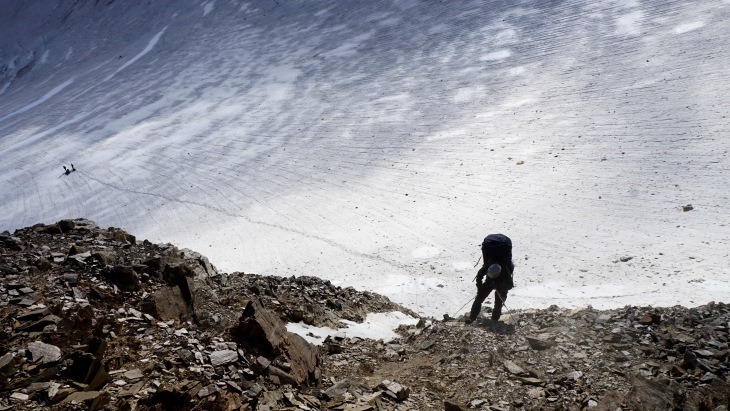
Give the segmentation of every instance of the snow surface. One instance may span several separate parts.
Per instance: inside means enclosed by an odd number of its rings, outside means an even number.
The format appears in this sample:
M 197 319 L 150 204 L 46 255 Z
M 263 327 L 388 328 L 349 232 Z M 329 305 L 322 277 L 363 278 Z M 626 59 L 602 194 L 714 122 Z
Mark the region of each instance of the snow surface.
M 301 336 L 310 343 L 317 345 L 322 345 L 327 336 L 342 334 L 344 338 L 366 338 L 388 342 L 401 337 L 394 330 L 400 325 L 404 324 L 415 325 L 419 320 L 398 311 L 387 313 L 370 313 L 362 323 L 357 323 L 347 320 L 343 320 L 345 327 L 338 329 L 334 329 L 327 327 L 317 327 L 300 322 L 287 324 L 287 330 Z
M 691 305 L 730 300 L 730 161 L 728 157 L 730 126 L 730 5 L 727 0 L 586 2 L 400 1 L 129 1 L 106 4 L 5 0 L 0 5 L 0 231 L 72 217 L 88 217 L 104 227 L 116 226 L 154 242 L 169 242 L 201 252 L 221 269 L 284 276 L 317 275 L 339 285 L 376 291 L 422 314 L 453 314 L 473 296 L 475 267 L 482 237 L 499 231 L 513 238 L 517 287 L 510 293 L 506 308 L 559 306 Z M 72 163 L 79 169 L 66 177 L 61 166 Z

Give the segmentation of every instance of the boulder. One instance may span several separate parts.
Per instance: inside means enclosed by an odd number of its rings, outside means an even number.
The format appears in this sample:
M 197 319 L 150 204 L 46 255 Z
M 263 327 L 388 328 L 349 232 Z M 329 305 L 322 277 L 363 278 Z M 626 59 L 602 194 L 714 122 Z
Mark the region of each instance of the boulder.
M 227 364 L 234 362 L 238 359 L 238 355 L 237 351 L 233 350 L 221 350 L 212 352 L 209 356 L 211 364 L 215 367 L 215 366 L 219 366 Z
M 282 357 L 289 363 L 291 369 L 289 373 L 299 385 L 316 382 L 315 374 L 319 360 L 316 347 L 310 344 L 300 336 L 287 331 L 283 322 L 273 313 L 265 309 L 256 301 L 249 301 L 244 310 L 237 325 L 233 327 L 230 331 L 240 345 L 248 346 L 269 358 Z
M 193 314 L 193 310 L 191 306 L 186 300 L 181 290 L 178 286 L 163 286 L 153 294 L 149 300 L 142 307 L 143 312 L 147 313 L 158 319 L 165 320 L 176 320 L 185 321 Z
M 383 380 L 378 386 L 378 388 L 383 390 L 388 396 L 399 402 L 407 400 L 410 394 L 410 388 L 389 380 Z
M 634 409 L 657 410 L 667 410 L 674 409 L 674 396 L 672 390 L 666 385 L 653 380 L 649 380 L 639 376 L 634 376 L 629 378 L 632 384 L 630 389 L 626 396 L 625 401 L 630 408 Z
M 27 349 L 32 362 L 39 362 L 42 364 L 51 364 L 60 361 L 61 357 L 61 348 L 38 341 L 28 343 Z
M 139 277 L 131 266 L 116 265 L 114 266 L 104 268 L 101 272 L 102 277 L 111 282 L 124 291 L 135 291 L 139 289 L 140 285 Z

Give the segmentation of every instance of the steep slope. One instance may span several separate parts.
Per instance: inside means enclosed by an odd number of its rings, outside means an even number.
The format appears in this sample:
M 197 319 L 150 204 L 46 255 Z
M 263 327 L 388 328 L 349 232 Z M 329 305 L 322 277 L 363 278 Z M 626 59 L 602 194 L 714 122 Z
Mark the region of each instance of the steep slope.
M 725 139 L 730 129 L 728 118 L 730 5 L 725 1 L 520 2 L 318 1 L 8 1 L 0 4 L 0 210 L 0 229 L 13 229 L 37 222 L 85 215 L 106 226 L 122 226 L 154 241 L 164 239 L 205 252 L 222 269 L 281 275 L 315 274 L 339 284 L 381 292 L 414 310 L 435 315 L 458 308 L 472 292 L 472 263 L 477 259 L 479 239 L 491 232 L 504 232 L 514 238 L 518 286 L 508 303 L 516 307 L 577 306 L 615 307 L 641 300 L 661 305 L 693 305 L 730 297 L 730 274 L 726 267 L 730 236 L 727 181 L 730 167 Z M 78 171 L 65 175 L 61 166 L 73 163 Z
M 518 409 L 666 410 L 726 410 L 728 406 L 730 306 L 718 302 L 695 308 L 626 307 L 609 311 L 582 309 L 511 310 L 498 324 L 482 318 L 471 325 L 452 319 L 418 318 L 392 336 L 378 340 L 359 337 L 343 324 L 373 319 L 375 313 L 397 310 L 404 316 L 412 313 L 377 294 L 338 287 L 315 277 L 269 277 L 219 272 L 203 255 L 168 244 L 152 244 L 118 228 L 101 229 L 88 220 L 79 219 L 29 227 L 0 235 L 0 410 L 76 409 L 104 410 L 411 410 Z M 308 331 L 300 336 L 288 332 L 294 322 Z M 307 343 L 304 338 L 322 337 L 319 348 Z M 339 328 L 327 337 L 319 326 Z

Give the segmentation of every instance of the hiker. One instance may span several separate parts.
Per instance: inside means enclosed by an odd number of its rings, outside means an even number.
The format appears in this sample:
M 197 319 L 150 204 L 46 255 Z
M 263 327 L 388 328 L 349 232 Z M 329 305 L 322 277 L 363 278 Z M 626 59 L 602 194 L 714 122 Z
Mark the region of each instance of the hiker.
M 67 169 L 68 168 L 64 165 L 63 167 L 65 171 L 65 172 L 63 173 L 67 175 L 71 173 L 71 170 Z
M 483 265 L 476 276 L 477 286 L 477 293 L 469 316 L 465 321 L 468 325 L 476 320 L 481 310 L 481 305 L 491 292 L 495 291 L 495 301 L 491 317 L 492 321 L 498 321 L 501 315 L 501 311 L 507 296 L 508 291 L 514 287 L 512 274 L 515 266 L 512 261 L 512 244 L 510 239 L 502 234 L 489 234 L 482 243 Z
M 73 164 L 71 163 L 72 170 L 70 170 L 75 172 L 76 170 Z

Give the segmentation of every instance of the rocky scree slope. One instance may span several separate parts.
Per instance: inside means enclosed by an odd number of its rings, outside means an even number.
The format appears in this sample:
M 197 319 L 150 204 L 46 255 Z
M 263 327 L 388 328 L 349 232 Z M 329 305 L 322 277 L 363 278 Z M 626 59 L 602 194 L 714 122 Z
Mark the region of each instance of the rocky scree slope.
M 99 229 L 92 221 L 78 219 L 0 233 L 0 409 L 179 410 L 275 410 L 586 409 L 647 409 L 728 410 L 729 394 L 728 334 L 730 326 L 730 306 L 718 302 L 695 308 L 627 307 L 613 311 L 551 309 L 508 312 L 498 324 L 482 318 L 470 326 L 446 316 L 441 320 L 422 318 L 417 325 L 400 327 L 400 338 L 390 341 L 350 338 L 340 332 L 318 347 L 287 331 L 284 323 L 301 321 L 314 326 L 340 327 L 342 319 L 361 322 L 368 313 L 398 310 L 416 316 L 380 295 L 338 287 L 314 277 L 283 278 L 237 273 L 221 273 L 199 253 L 141 240 L 118 228 Z

